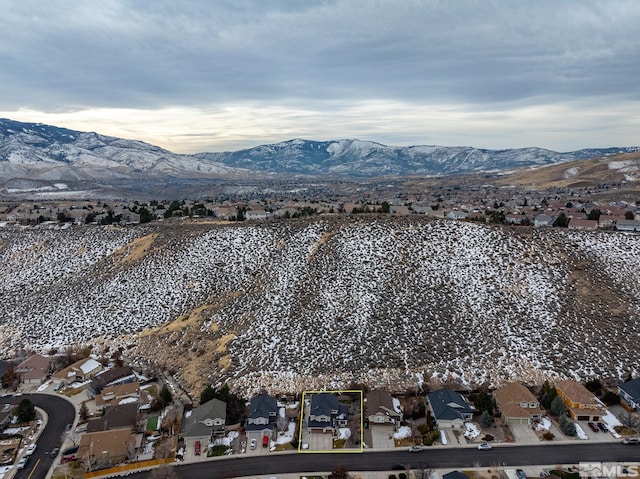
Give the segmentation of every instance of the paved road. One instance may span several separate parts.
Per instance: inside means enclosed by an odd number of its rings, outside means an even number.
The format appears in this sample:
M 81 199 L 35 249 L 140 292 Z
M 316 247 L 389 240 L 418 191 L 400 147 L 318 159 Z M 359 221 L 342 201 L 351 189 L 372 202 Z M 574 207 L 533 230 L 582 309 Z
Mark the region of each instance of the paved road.
M 48 416 L 48 421 L 37 442 L 37 448 L 30 458 L 25 468 L 15 475 L 15 479 L 45 479 L 53 460 L 49 453 L 54 447 L 60 447 L 63 440 L 66 425 L 74 422 L 76 412 L 74 406 L 67 400 L 62 397 L 44 394 L 25 394 L 18 397 L 6 396 L 2 398 L 2 402 L 17 404 L 23 399 L 29 399 L 35 406 L 44 410 Z
M 523 446 L 499 446 L 488 452 L 470 448 L 438 448 L 428 449 L 420 453 L 410 453 L 406 451 L 368 452 L 361 454 L 299 454 L 250 457 L 235 456 L 219 460 L 177 466 L 176 471 L 181 478 L 190 479 L 208 479 L 212 477 L 231 477 L 276 475 L 280 473 L 311 472 L 331 471 L 337 464 L 343 464 L 350 471 L 382 471 L 391 470 L 395 464 L 403 464 L 414 469 L 430 467 L 434 468 L 493 467 L 503 464 L 514 467 L 543 464 L 560 464 L 601 461 L 606 462 L 633 462 L 640 461 L 640 446 L 625 446 L 619 443 L 611 444 L 588 444 L 577 443 L 572 444 Z M 140 473 L 129 477 L 146 478 L 146 473 Z

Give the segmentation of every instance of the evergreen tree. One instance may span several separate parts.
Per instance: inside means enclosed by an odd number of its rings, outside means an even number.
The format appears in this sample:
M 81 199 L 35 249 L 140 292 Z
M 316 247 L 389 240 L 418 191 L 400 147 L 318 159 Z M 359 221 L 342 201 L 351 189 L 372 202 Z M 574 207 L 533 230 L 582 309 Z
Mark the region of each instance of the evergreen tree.
M 172 396 L 166 384 L 164 384 L 160 392 L 160 398 L 163 405 L 164 406 L 172 402 Z
M 23 423 L 33 421 L 36 417 L 36 413 L 35 408 L 31 401 L 27 399 L 23 399 L 15 410 L 15 414 L 18 418 L 18 422 Z
M 552 415 L 559 416 L 563 414 L 565 410 L 564 402 L 563 401 L 561 397 L 557 396 L 551 401 L 550 405 L 549 410 Z

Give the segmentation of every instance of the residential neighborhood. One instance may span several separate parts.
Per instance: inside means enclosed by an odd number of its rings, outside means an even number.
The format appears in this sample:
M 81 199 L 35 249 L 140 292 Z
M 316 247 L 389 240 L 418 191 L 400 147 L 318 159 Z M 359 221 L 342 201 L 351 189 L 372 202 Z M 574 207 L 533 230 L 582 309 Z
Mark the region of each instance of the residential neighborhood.
M 188 400 L 175 382 L 162 374 L 155 376 L 126 364 L 119 353 L 106 360 L 104 356 L 86 356 L 56 371 L 56 367 L 74 358 L 33 354 L 10 362 L 2 377 L 5 395 L 41 393 L 64 397 L 75 404 L 78 416 L 62 443 L 55 464 L 64 477 L 81 477 L 90 471 L 130 470 L 164 462 L 192 462 L 223 455 L 253 456 L 285 451 L 296 453 L 319 452 L 361 452 L 366 449 L 406 449 L 419 451 L 429 447 L 470 447 L 485 449 L 510 444 L 563 443 L 577 441 L 633 443 L 640 435 L 640 378 L 618 381 L 595 379 L 583 384 L 567 378 L 534 386 L 512 381 L 495 388 L 471 390 L 446 387 L 408 391 L 370 390 L 364 385 L 359 389 L 292 392 L 273 396 L 264 390 L 250 398 L 240 398 L 225 388 L 207 387 L 200 397 Z M 6 471 L 18 466 L 35 437 L 34 433 L 44 426 L 39 412 L 22 422 L 19 410 L 5 405 L 0 413 L 4 437 L 0 453 Z

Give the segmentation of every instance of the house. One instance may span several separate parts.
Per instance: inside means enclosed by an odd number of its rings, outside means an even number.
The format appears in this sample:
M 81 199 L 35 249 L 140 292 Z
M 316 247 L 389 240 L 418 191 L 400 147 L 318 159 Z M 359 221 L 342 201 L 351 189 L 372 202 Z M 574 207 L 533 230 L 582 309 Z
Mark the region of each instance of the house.
M 525 219 L 528 219 L 527 216 L 520 214 L 515 214 L 511 213 L 505 215 L 505 220 L 507 224 L 520 225 L 522 224 Z
M 120 384 L 137 381 L 137 379 L 131 368 L 127 366 L 115 367 L 102 372 L 96 375 L 87 388 L 88 393 L 94 396 L 100 393 L 105 387 Z
M 582 219 L 573 217 L 569 220 L 568 229 L 576 230 L 591 231 L 595 231 L 598 227 L 598 221 L 594 220 Z
M 43 384 L 47 377 L 50 366 L 50 359 L 39 354 L 32 354 L 15 367 L 15 371 L 20 377 L 22 383 L 29 384 Z
M 366 414 L 370 425 L 382 424 L 391 425 L 397 425 L 402 419 L 402 413 L 399 401 L 391 396 L 389 392 L 382 390 L 373 390 L 366 395 Z
M 619 385 L 618 388 L 618 393 L 621 399 L 621 404 L 627 409 L 634 411 L 638 411 L 640 408 L 640 378 L 638 378 Z
M 618 221 L 625 220 L 625 216 L 613 215 L 607 215 L 603 214 L 599 216 L 598 222 L 599 228 L 604 229 L 614 229 Z
M 534 217 L 534 227 L 536 228 L 553 226 L 555 219 L 552 217 L 543 213 L 539 214 Z
M 598 422 L 605 413 L 605 406 L 595 396 L 582 385 L 572 380 L 563 380 L 557 382 L 555 385 L 558 395 L 563 399 L 564 403 L 573 419 L 579 421 L 589 421 Z
M 507 425 L 520 424 L 532 425 L 535 420 L 541 419 L 543 413 L 538 400 L 527 387 L 520 383 L 515 382 L 507 384 L 500 388 L 495 390 L 493 394 L 497 405 Z
M 185 440 L 185 445 L 189 450 L 193 450 L 195 443 L 198 441 L 203 444 L 208 444 L 214 440 L 214 438 L 224 435 L 225 430 L 226 410 L 226 403 L 217 399 L 212 399 L 186 413 L 182 423 L 182 431 L 181 433 Z
M 78 459 L 83 461 L 86 469 L 90 471 L 100 469 L 108 468 L 124 462 L 131 459 L 135 458 L 135 437 L 131 428 L 122 428 L 124 429 L 86 433 L 81 436 L 77 454 Z
M 340 427 L 346 427 L 348 423 L 348 408 L 340 404 L 337 395 L 330 393 L 317 393 L 312 395 L 310 403 L 310 413 L 308 423 L 308 428 L 310 432 L 320 432 L 324 433 L 329 432 L 333 433 Z
M 62 383 L 69 384 L 77 380 L 80 381 L 86 381 L 95 375 L 102 367 L 100 363 L 94 359 L 90 358 L 85 358 L 76 362 L 53 375 L 52 378 L 56 385 Z
M 467 218 L 468 214 L 466 212 L 458 211 L 454 211 L 456 210 L 449 212 L 446 216 L 447 219 L 459 220 L 463 220 Z
M 620 231 L 629 232 L 640 232 L 640 221 L 630 220 L 625 219 L 617 221 L 616 226 L 616 230 Z
M 245 429 L 247 431 L 262 431 L 270 433 L 275 427 L 277 420 L 278 412 L 277 399 L 264 392 L 251 398 L 248 418 L 246 422 Z
M 270 214 L 270 213 L 264 210 L 260 209 L 256 209 L 254 210 L 247 210 L 245 213 L 245 219 L 248 220 L 259 220 L 266 219 Z
M 142 421 L 138 409 L 138 401 L 134 402 L 116 405 L 107 407 L 104 413 L 101 417 L 89 420 L 87 424 L 87 432 L 107 431 L 128 428 L 137 431 Z
M 140 397 L 140 383 L 136 381 L 134 382 L 105 387 L 95 398 L 96 408 L 103 409 L 109 406 L 121 404 L 128 402 L 138 402 Z
M 391 205 L 390 208 L 390 213 L 398 215 L 409 215 L 413 213 L 412 210 L 410 210 L 408 206 L 402 205 Z
M 454 391 L 447 389 L 442 389 L 437 391 L 432 392 L 427 395 L 427 401 L 432 414 L 439 428 L 460 428 L 464 427 L 464 422 L 472 420 L 475 409 L 469 405 L 462 395 Z

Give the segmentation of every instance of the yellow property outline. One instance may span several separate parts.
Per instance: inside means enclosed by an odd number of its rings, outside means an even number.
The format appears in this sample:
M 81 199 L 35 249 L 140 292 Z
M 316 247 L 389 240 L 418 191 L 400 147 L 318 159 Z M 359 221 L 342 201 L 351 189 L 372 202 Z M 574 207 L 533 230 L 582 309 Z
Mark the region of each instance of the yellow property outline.
M 364 431 L 364 412 L 363 391 L 359 390 L 327 390 L 323 391 L 304 391 L 302 396 L 299 431 L 298 452 L 301 453 L 362 453 L 364 450 L 364 443 L 363 439 Z M 330 393 L 339 395 L 346 393 L 355 393 L 359 395 L 360 399 L 360 449 L 355 449 L 351 448 L 347 449 L 316 450 L 306 449 L 302 449 L 303 426 L 305 402 L 305 395 L 307 394 L 311 395 L 321 393 Z

